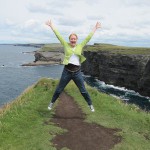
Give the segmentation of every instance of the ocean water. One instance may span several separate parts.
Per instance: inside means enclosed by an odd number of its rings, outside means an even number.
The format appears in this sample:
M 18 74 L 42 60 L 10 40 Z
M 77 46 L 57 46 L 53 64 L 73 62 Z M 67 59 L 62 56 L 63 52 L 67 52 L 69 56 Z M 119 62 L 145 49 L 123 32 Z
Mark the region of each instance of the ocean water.
M 9 45 L 0 45 L 0 106 L 1 106 L 10 101 L 14 99 L 29 86 L 38 81 L 39 78 L 45 77 L 57 79 L 60 78 L 63 67 L 62 65 L 56 65 L 50 66 L 52 65 L 46 66 L 38 66 L 30 67 L 20 66 L 25 63 L 32 62 L 34 59 L 34 55 L 30 53 L 23 53 L 26 52 L 32 52 L 38 48 L 30 47 L 17 46 Z
M 26 67 L 21 65 L 25 63 L 32 62 L 34 59 L 34 55 L 31 53 L 26 53 L 28 52 L 32 52 L 36 50 L 38 48 L 21 46 L 7 45 L 0 45 L 0 106 L 1 106 L 10 101 L 11 101 L 21 94 L 27 87 L 38 81 L 39 78 L 46 77 L 55 79 L 59 79 L 61 75 L 63 69 L 63 65 L 58 65 L 40 66 Z M 126 89 L 122 87 L 116 87 L 112 85 L 108 85 L 106 84 L 102 81 L 97 80 L 97 79 L 90 76 L 84 76 L 84 81 L 85 79 L 86 83 L 93 87 L 94 87 L 103 92 L 113 96 L 117 98 L 121 98 L 124 102 L 131 103 L 133 103 L 137 105 L 141 108 L 145 110 L 150 110 L 150 98 L 142 96 L 134 91 Z
M 146 97 L 141 95 L 133 90 L 126 89 L 125 87 L 120 87 L 112 85 L 106 84 L 105 82 L 101 81 L 96 78 L 89 76 L 86 75 L 85 74 L 84 79 L 88 85 L 89 85 L 96 88 L 97 89 L 102 92 L 112 96 L 118 99 L 120 99 L 124 101 L 126 103 L 134 104 L 141 108 L 142 109 L 146 111 L 150 111 L 150 97 Z

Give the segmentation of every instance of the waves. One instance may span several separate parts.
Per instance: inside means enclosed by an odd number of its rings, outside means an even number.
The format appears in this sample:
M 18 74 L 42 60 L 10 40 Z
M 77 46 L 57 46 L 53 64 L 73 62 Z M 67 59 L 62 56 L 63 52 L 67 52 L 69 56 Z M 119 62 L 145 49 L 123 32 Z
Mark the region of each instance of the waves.
M 103 92 L 112 96 L 118 99 L 120 99 L 127 103 L 135 104 L 139 106 L 142 109 L 148 111 L 150 110 L 150 97 L 146 97 L 141 95 L 137 92 L 136 92 L 133 90 L 126 89 L 125 87 L 120 87 L 112 85 L 106 84 L 105 82 L 101 81 L 96 78 L 89 76 L 84 75 L 84 79 L 87 83 L 88 84 L 91 86 L 96 88 L 102 92 Z

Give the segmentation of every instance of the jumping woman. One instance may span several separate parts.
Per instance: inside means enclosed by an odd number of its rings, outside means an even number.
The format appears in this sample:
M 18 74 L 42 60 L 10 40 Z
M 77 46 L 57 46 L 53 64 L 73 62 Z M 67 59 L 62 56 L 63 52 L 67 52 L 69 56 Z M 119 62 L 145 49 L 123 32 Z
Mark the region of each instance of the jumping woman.
M 79 44 L 77 44 L 78 36 L 74 33 L 70 34 L 69 39 L 69 43 L 64 40 L 63 38 L 54 26 L 51 20 L 48 20 L 46 23 L 52 30 L 55 34 L 59 41 L 60 41 L 64 48 L 64 52 L 65 56 L 63 61 L 64 67 L 59 83 L 55 91 L 51 101 L 48 107 L 49 110 L 51 110 L 54 103 L 71 79 L 73 80 L 79 89 L 82 95 L 86 101 L 91 111 L 93 112 L 95 111 L 93 105 L 92 106 L 92 101 L 85 87 L 84 82 L 81 71 L 81 63 L 83 63 L 86 59 L 82 54 L 83 47 L 87 44 L 95 32 L 98 28 L 101 28 L 101 25 L 98 21 L 95 26 L 88 36 Z

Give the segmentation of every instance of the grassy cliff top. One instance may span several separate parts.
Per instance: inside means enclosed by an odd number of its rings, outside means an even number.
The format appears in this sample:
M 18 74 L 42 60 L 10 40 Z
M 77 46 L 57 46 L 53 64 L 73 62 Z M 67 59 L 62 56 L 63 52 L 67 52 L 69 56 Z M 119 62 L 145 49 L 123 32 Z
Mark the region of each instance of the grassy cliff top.
M 150 55 L 150 48 L 142 47 L 133 47 L 121 46 L 109 44 L 100 43 L 96 43 L 93 45 L 88 45 L 84 47 L 84 50 L 87 51 L 99 51 L 112 53 L 117 54 L 126 54 L 130 55 L 128 54 L 139 55 Z M 50 44 L 46 44 L 38 51 L 46 51 L 44 52 L 51 51 L 61 51 L 62 53 L 63 49 L 63 46 L 59 43 L 52 43 Z
M 97 43 L 93 45 L 89 45 L 85 46 L 84 50 L 89 51 L 100 51 L 113 53 L 118 54 L 127 54 L 142 55 L 150 55 L 150 48 L 142 47 L 135 47 L 121 46 L 109 44 L 104 44 Z
M 63 46 L 59 43 L 53 43 L 49 44 L 45 44 L 41 49 L 40 47 L 39 51 L 49 52 L 47 51 L 63 51 Z

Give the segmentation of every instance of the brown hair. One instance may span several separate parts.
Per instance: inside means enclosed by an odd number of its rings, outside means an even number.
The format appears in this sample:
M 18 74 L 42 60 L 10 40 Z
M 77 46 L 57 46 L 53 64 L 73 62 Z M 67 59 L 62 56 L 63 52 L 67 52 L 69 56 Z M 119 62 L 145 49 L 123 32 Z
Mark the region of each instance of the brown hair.
M 70 39 L 72 35 L 76 36 L 77 40 L 78 38 L 77 34 L 73 33 L 69 35 L 69 39 Z

